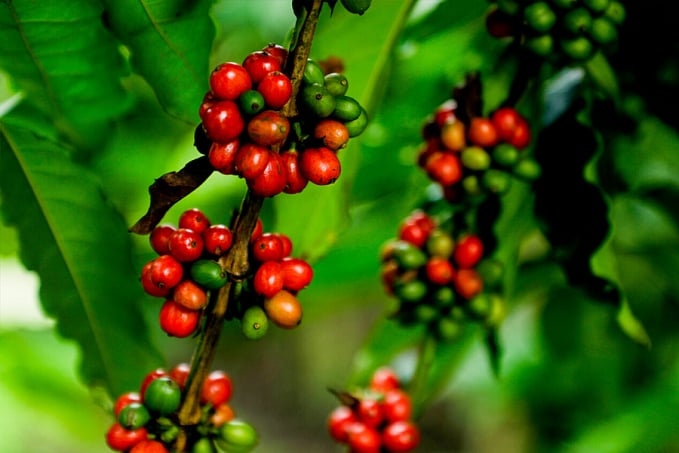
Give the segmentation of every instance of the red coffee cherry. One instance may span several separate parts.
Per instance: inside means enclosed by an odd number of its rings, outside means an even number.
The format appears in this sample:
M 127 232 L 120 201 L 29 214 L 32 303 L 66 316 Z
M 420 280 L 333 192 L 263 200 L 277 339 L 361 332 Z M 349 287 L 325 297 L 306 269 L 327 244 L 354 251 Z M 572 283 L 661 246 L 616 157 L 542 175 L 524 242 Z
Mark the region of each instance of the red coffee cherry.
M 284 286 L 284 276 L 282 267 L 278 261 L 267 261 L 258 268 L 253 278 L 253 284 L 255 292 L 268 298 L 275 296 L 278 292 L 282 290 Z
M 331 437 L 338 442 L 343 443 L 348 443 L 348 437 L 347 428 L 349 424 L 359 421 L 354 411 L 347 406 L 342 405 L 335 408 L 330 414 L 327 420 L 327 427 Z
M 378 428 L 383 421 L 385 416 L 384 409 L 381 403 L 377 400 L 373 398 L 362 398 L 357 405 L 356 410 L 359 420 L 372 428 Z
M 412 244 L 419 248 L 424 246 L 429 236 L 429 230 L 424 227 L 413 220 L 408 219 L 402 223 L 399 229 L 398 237 L 403 240 Z
M 288 55 L 288 50 L 281 45 L 274 43 L 270 43 L 262 49 L 262 51 L 268 53 L 278 60 L 282 68 L 283 67 Z
M 148 440 L 148 439 L 140 442 L 135 445 L 128 453 L 169 453 L 169 451 L 162 442 L 154 440 Z
M 190 364 L 186 363 L 179 363 L 172 368 L 169 373 L 169 377 L 178 384 L 181 389 L 183 389 L 186 383 L 186 381 L 190 373 L 191 369 Z
M 159 255 L 164 255 L 169 254 L 169 244 L 168 246 L 169 239 L 176 229 L 173 225 L 159 225 L 154 228 L 150 234 L 149 238 L 150 244 L 153 250 Z
M 420 441 L 420 435 L 419 430 L 415 424 L 409 421 L 402 420 L 391 423 L 385 427 L 382 433 L 382 443 L 385 449 L 392 453 L 405 453 L 413 451 L 418 445 Z
M 202 233 L 204 230 L 210 226 L 210 221 L 200 209 L 196 208 L 192 208 L 187 210 L 186 210 L 180 215 L 178 223 L 179 228 L 190 229 L 198 233 Z
M 283 143 L 287 138 L 290 131 L 290 124 L 287 118 L 280 113 L 274 110 L 266 110 L 259 113 L 250 120 L 247 126 L 247 133 L 251 140 L 258 145 L 266 147 L 272 146 Z
M 517 125 L 514 134 L 512 138 L 508 140 L 508 143 L 520 150 L 526 148 L 530 144 L 532 136 L 531 137 L 530 127 L 527 121 L 522 119 Z
M 446 123 L 441 127 L 440 140 L 442 145 L 447 149 L 454 152 L 461 151 L 466 145 L 466 127 L 462 121 L 458 120 Z
M 180 338 L 188 337 L 196 331 L 199 321 L 201 312 L 186 308 L 170 299 L 165 302 L 161 308 L 159 316 L 160 326 L 168 335 Z
M 293 245 L 291 239 L 286 235 L 282 233 L 272 233 L 275 235 L 280 239 L 283 245 L 283 258 L 290 256 L 292 252 Z
M 263 307 L 270 320 L 279 327 L 287 329 L 291 329 L 297 327 L 301 322 L 303 313 L 301 305 L 296 297 L 286 290 L 281 290 L 273 296 L 264 300 Z
M 449 152 L 443 152 L 439 151 L 433 153 L 426 161 L 424 168 L 430 178 L 445 187 L 453 185 L 462 179 L 462 165 L 458 156 Z
M 347 127 L 342 122 L 331 119 L 324 119 L 319 121 L 314 128 L 313 135 L 314 137 L 322 142 L 323 146 L 335 151 L 346 146 L 349 139 L 349 133 Z
M 311 282 L 313 278 L 313 269 L 307 262 L 302 259 L 297 258 L 285 257 L 280 262 L 284 276 L 284 280 L 283 284 L 285 289 L 292 292 L 297 292 L 307 287 Z
M 499 140 L 498 134 L 492 121 L 489 118 L 475 117 L 471 120 L 469 127 L 468 134 L 470 142 L 474 145 L 486 148 L 491 147 L 497 144 Z
M 308 180 L 302 173 L 299 166 L 299 153 L 295 150 L 287 150 L 280 154 L 286 174 L 286 185 L 284 192 L 288 194 L 293 194 L 302 192 L 308 183 Z
M 323 147 L 317 148 L 308 148 L 302 152 L 299 161 L 301 174 L 311 182 L 318 185 L 326 185 L 334 183 L 339 177 L 341 172 L 341 165 L 339 160 L 334 152 L 328 148 Z
M 219 142 L 213 142 L 208 152 L 208 159 L 213 168 L 219 172 L 228 175 L 235 174 L 234 159 L 240 145 L 240 141 L 237 139 L 225 143 Z
M 208 253 L 215 256 L 220 256 L 230 249 L 233 242 L 233 234 L 228 226 L 221 224 L 215 224 L 207 228 L 202 234 L 204 242 L 204 250 Z
M 106 444 L 113 450 L 122 452 L 127 451 L 140 442 L 147 439 L 148 433 L 144 427 L 134 430 L 127 430 L 119 423 L 114 423 L 109 429 L 106 434 Z
M 209 81 L 211 92 L 215 97 L 221 100 L 227 100 L 234 101 L 244 92 L 252 88 L 252 81 L 246 69 L 240 64 L 233 62 L 226 62 L 216 67 L 210 75 Z
M 453 253 L 453 259 L 458 266 L 462 268 L 470 268 L 475 266 L 480 261 L 483 256 L 483 252 L 484 250 L 482 241 L 478 236 L 471 234 L 466 234 L 461 236 L 456 243 Z
M 400 389 L 396 388 L 397 389 L 391 389 L 385 392 L 383 404 L 384 416 L 387 421 L 391 422 L 410 419 L 412 415 L 412 402 L 410 397 L 407 393 Z
M 228 403 L 224 403 L 215 407 L 213 412 L 209 419 L 211 425 L 217 428 L 234 419 L 236 415 L 232 407 Z
M 199 310 L 207 304 L 207 295 L 205 290 L 191 280 L 184 280 L 177 285 L 174 289 L 172 299 L 177 303 L 190 310 Z
M 446 285 L 454 279 L 455 270 L 453 266 L 446 258 L 433 256 L 429 258 L 425 266 L 425 273 L 428 280 L 437 285 Z
M 385 393 L 390 390 L 397 389 L 401 386 L 400 380 L 394 371 L 388 367 L 381 367 L 373 372 L 369 385 L 370 389 L 374 390 L 378 392 Z
M 459 269 L 456 273 L 453 282 L 456 291 L 464 298 L 468 300 L 472 298 L 483 290 L 483 282 L 481 277 L 475 269 Z
M 218 100 L 212 92 L 208 91 L 204 96 L 202 102 L 199 107 L 199 116 L 202 120 L 208 108 L 212 106 Z M 203 132 L 203 135 L 207 138 L 206 132 L 202 124 L 200 126 Z
M 248 188 L 261 197 L 271 197 L 281 193 L 285 189 L 287 182 L 284 166 L 279 154 L 274 151 L 269 151 L 269 157 L 266 165 L 262 173 L 253 179 L 247 180 Z
M 368 426 L 364 423 L 359 422 L 355 422 L 347 426 L 348 438 L 347 442 L 350 448 L 352 453 L 379 453 L 381 446 L 381 437 L 377 430 Z
M 140 393 L 134 391 L 130 391 L 122 394 L 117 398 L 114 404 L 114 415 L 117 420 L 119 415 L 123 408 L 132 403 L 138 403 L 142 401 Z
M 245 123 L 238 106 L 234 101 L 227 100 L 215 102 L 207 108 L 201 118 L 207 135 L 210 140 L 220 142 L 228 142 L 237 138 L 243 131 L 245 127 Z
M 174 287 L 183 279 L 183 268 L 180 262 L 170 255 L 161 255 L 153 260 L 150 272 L 150 277 L 153 284 L 160 288 L 167 288 L 169 289 Z
M 247 71 L 255 85 L 257 84 L 268 74 L 275 71 L 281 71 L 281 64 L 277 58 L 267 52 L 261 51 L 256 51 L 249 54 L 244 60 L 242 65 Z
M 287 103 L 291 96 L 292 92 L 292 85 L 290 79 L 283 73 L 279 71 L 274 71 L 269 73 L 261 80 L 257 86 L 257 89 L 264 99 L 265 104 L 271 108 L 276 110 L 281 108 Z
M 144 265 L 141 272 L 140 281 L 143 289 L 146 294 L 156 297 L 166 297 L 170 292 L 172 288 L 164 286 L 157 286 L 152 279 L 153 259 Z
M 227 403 L 230 399 L 232 395 L 232 382 L 228 374 L 220 370 L 216 370 L 209 373 L 205 379 L 201 388 L 200 400 L 202 404 L 209 404 L 215 407 Z
M 252 233 L 251 234 L 250 243 L 252 243 L 253 242 L 263 234 L 263 224 L 261 220 L 261 218 L 258 218 Z
M 195 261 L 201 257 L 204 249 L 204 241 L 201 234 L 193 230 L 183 228 L 179 228 L 171 237 L 169 241 L 170 254 L 178 261 L 183 263 Z
M 280 236 L 274 233 L 265 233 L 252 243 L 251 248 L 252 254 L 255 259 L 260 262 L 271 261 L 279 261 L 283 259 L 284 255 L 284 245 Z
M 253 179 L 260 175 L 264 170 L 268 162 L 270 155 L 268 148 L 252 143 L 246 143 L 241 146 L 236 154 L 234 162 L 236 172 L 241 176 L 247 180 Z
M 440 129 L 445 125 L 457 121 L 456 111 L 458 106 L 457 102 L 453 99 L 449 99 L 445 101 L 435 109 L 434 114 L 433 122 L 437 127 L 437 136 L 440 132 Z

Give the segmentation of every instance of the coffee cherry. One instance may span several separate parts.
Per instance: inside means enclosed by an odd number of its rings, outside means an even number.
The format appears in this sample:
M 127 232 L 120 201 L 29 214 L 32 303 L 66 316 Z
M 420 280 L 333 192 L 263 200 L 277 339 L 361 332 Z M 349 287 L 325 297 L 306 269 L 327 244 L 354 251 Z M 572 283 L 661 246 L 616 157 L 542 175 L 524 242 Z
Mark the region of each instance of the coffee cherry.
M 341 73 L 334 72 L 328 74 L 324 76 L 324 85 L 330 92 L 334 96 L 341 96 L 345 95 L 348 89 L 348 80 L 345 75 Z
M 618 37 L 618 33 L 615 24 L 604 16 L 593 20 L 592 22 L 590 34 L 592 41 L 604 45 L 616 41 Z
M 294 149 L 284 151 L 280 154 L 286 176 L 286 185 L 283 191 L 288 194 L 301 193 L 308 184 L 308 180 L 301 172 L 299 165 L 299 153 Z
M 273 109 L 280 109 L 287 103 L 291 96 L 292 92 L 292 85 L 290 80 L 284 73 L 277 71 L 269 72 L 257 85 L 257 89 L 261 94 L 267 106 Z
M 287 179 L 283 162 L 279 154 L 274 151 L 270 151 L 267 163 L 262 173 L 253 179 L 247 181 L 248 188 L 254 193 L 262 197 L 271 197 L 283 192 L 287 184 Z
M 212 438 L 208 437 L 201 437 L 194 443 L 190 453 L 217 453 L 217 450 L 213 442 Z
M 203 404 L 209 404 L 215 407 L 228 402 L 231 398 L 233 391 L 233 385 L 231 379 L 228 374 L 220 370 L 216 370 L 211 372 L 210 372 L 204 381 L 201 388 L 200 401 Z
M 233 62 L 226 62 L 216 67 L 211 73 L 209 82 L 211 91 L 217 99 L 235 101 L 244 92 L 252 88 L 252 81 L 250 76 L 243 66 Z
M 350 12 L 356 14 L 360 15 L 364 14 L 366 10 L 370 7 L 372 0 L 341 0 L 342 5 Z
M 303 76 L 303 80 L 304 84 L 309 85 L 316 84 L 323 87 L 324 81 L 324 73 L 319 63 L 314 60 L 310 58 L 308 58 L 304 70 Z
M 459 269 L 456 273 L 453 281 L 455 289 L 462 297 L 468 300 L 472 298 L 483 290 L 483 281 L 475 269 Z
M 225 285 L 228 279 L 225 271 L 221 267 L 219 263 L 215 261 L 207 259 L 202 259 L 195 262 L 191 265 L 190 272 L 191 279 L 196 283 L 202 287 L 211 290 L 215 290 L 220 288 Z
M 233 234 L 228 226 L 221 224 L 215 224 L 217 225 L 212 225 L 205 230 L 202 235 L 204 240 L 204 250 L 209 254 L 216 256 L 220 256 L 230 249 L 233 242 Z
M 261 146 L 272 146 L 281 144 L 286 140 L 290 130 L 290 124 L 287 118 L 278 112 L 273 110 L 264 110 L 251 119 L 247 126 L 247 131 L 248 135 L 253 142 Z
M 524 19 L 529 27 L 537 33 L 544 33 L 550 30 L 555 24 L 557 19 L 556 15 L 547 2 L 540 1 L 528 5 L 524 10 Z
M 174 288 L 172 298 L 175 302 L 190 310 L 199 310 L 207 304 L 207 295 L 204 289 L 192 281 L 190 280 L 185 280 L 181 282 Z
M 195 261 L 202 255 L 204 247 L 204 242 L 200 233 L 186 228 L 178 228 L 169 240 L 169 247 L 172 258 L 173 257 L 178 261 L 183 263 Z
M 423 299 L 427 292 L 427 285 L 420 280 L 414 280 L 410 281 L 397 283 L 394 288 L 394 293 L 399 300 L 406 302 L 418 302 Z
M 293 246 L 292 241 L 289 236 L 279 232 L 273 234 L 280 238 L 282 245 L 283 243 L 283 258 L 289 257 L 292 252 Z
M 385 449 L 392 453 L 405 453 L 413 451 L 418 445 L 420 441 L 420 434 L 416 425 L 409 421 L 398 421 L 389 424 L 384 429 L 382 433 L 382 443 Z
M 219 172 L 228 175 L 235 174 L 235 165 L 234 167 L 235 156 L 240 146 L 240 142 L 237 138 L 233 140 L 225 143 L 219 142 L 213 142 L 208 153 L 208 159 L 213 168 Z
M 205 111 L 201 118 L 208 137 L 213 141 L 224 142 L 228 142 L 237 138 L 244 131 L 245 123 L 238 106 L 234 101 L 220 101 L 214 103 L 209 107 Z
M 534 36 L 530 36 L 525 40 L 524 45 L 528 50 L 541 57 L 547 57 L 553 53 L 554 47 L 554 39 L 552 35 L 545 33 L 545 34 Z
M 335 408 L 330 414 L 326 422 L 329 433 L 332 438 L 338 442 L 343 443 L 348 443 L 348 435 L 347 428 L 350 424 L 358 421 L 357 415 L 352 409 L 347 406 L 342 405 Z
M 445 148 L 452 151 L 461 151 L 466 145 L 466 127 L 463 122 L 458 120 L 446 123 L 441 128 L 440 139 Z
M 453 258 L 457 265 L 462 268 L 470 268 L 475 266 L 481 259 L 483 255 L 483 244 L 481 240 L 478 236 L 471 234 L 467 234 L 460 237 L 457 242 L 453 254 Z
M 296 327 L 301 323 L 302 317 L 302 309 L 301 305 L 295 296 L 286 290 L 281 290 L 273 296 L 264 300 L 263 308 L 270 320 L 279 327 L 287 329 L 291 329 Z
M 375 399 L 367 397 L 360 400 L 356 408 L 356 412 L 360 421 L 372 428 L 378 428 L 384 419 L 384 410 L 382 404 Z
M 144 394 L 144 405 L 152 412 L 162 416 L 172 414 L 178 409 L 181 402 L 181 390 L 178 384 L 168 376 L 162 376 L 150 382 Z
M 152 284 L 159 288 L 170 289 L 175 287 L 183 278 L 183 268 L 180 262 L 171 255 L 161 255 L 153 260 L 150 269 L 150 277 Z
M 282 238 L 274 233 L 263 233 L 260 237 L 251 244 L 251 249 L 252 255 L 258 262 L 275 261 L 279 261 L 283 259 L 284 255 L 284 246 Z
M 181 389 L 184 388 L 189 375 L 191 370 L 190 364 L 186 363 L 179 363 L 172 368 L 169 373 L 169 377 L 178 384 Z
M 260 91 L 251 89 L 242 93 L 238 99 L 238 104 L 241 110 L 241 112 L 247 116 L 253 116 L 262 111 L 265 107 L 266 103 L 264 97 Z
M 168 225 L 159 225 L 154 228 L 150 234 L 149 238 L 150 244 L 153 250 L 159 255 L 165 255 L 169 254 L 169 244 L 168 246 L 169 239 L 176 229 L 174 226 Z
M 347 426 L 348 438 L 347 443 L 353 453 L 379 453 L 381 445 L 381 437 L 377 430 L 368 426 L 364 423 L 356 422 Z
M 169 453 L 169 451 L 162 442 L 155 440 L 143 440 L 135 445 L 128 453 Z
M 417 269 L 425 265 L 427 258 L 426 254 L 417 247 L 410 243 L 405 241 L 400 240 L 393 243 L 393 247 L 392 252 L 395 259 L 400 267 L 405 270 L 410 270 Z
M 154 380 L 163 377 L 168 377 L 169 375 L 168 371 L 163 368 L 156 368 L 146 374 L 140 385 L 140 389 L 139 392 L 141 399 L 140 401 L 143 401 L 144 396 L 149 384 Z
M 270 43 L 262 49 L 262 51 L 268 53 L 278 60 L 282 68 L 283 67 L 288 55 L 288 50 L 284 47 L 278 44 L 274 43 Z
M 434 230 L 429 236 L 425 245 L 427 253 L 432 256 L 436 256 L 444 258 L 448 258 L 451 256 L 454 249 L 454 242 L 452 236 L 441 230 Z
M 419 248 L 424 246 L 429 236 L 429 231 L 421 225 L 416 222 L 411 220 L 407 220 L 401 224 L 398 234 L 399 239 L 410 243 Z
M 106 444 L 113 450 L 122 452 L 130 450 L 135 445 L 142 441 L 147 439 L 148 433 L 144 427 L 134 430 L 128 430 L 118 423 L 114 423 L 109 429 L 106 434 Z
M 389 422 L 404 421 L 409 419 L 412 415 L 412 404 L 410 396 L 405 392 L 398 388 L 388 390 L 384 394 L 383 408 L 385 419 Z
M 381 367 L 375 370 L 371 376 L 369 388 L 378 392 L 385 393 L 390 390 L 396 389 L 401 386 L 400 380 L 394 371 L 390 368 L 385 366 L 386 367 Z
M 279 60 L 267 52 L 261 51 L 256 51 L 249 54 L 244 60 L 242 65 L 246 70 L 250 76 L 254 85 L 257 85 L 268 74 L 272 72 L 280 72 L 282 68 Z
M 156 297 L 165 297 L 170 293 L 171 289 L 170 287 L 162 286 L 157 286 L 153 280 L 151 276 L 153 265 L 153 260 L 146 263 L 143 267 L 141 272 L 140 281 L 143 289 L 146 294 Z
M 582 0 L 584 4 L 588 9 L 594 13 L 600 14 L 605 12 L 609 5 L 609 0 Z
M 612 21 L 615 25 L 620 25 L 624 22 L 626 15 L 626 11 L 624 5 L 618 1 L 613 0 L 609 4 L 605 12 L 605 17 Z
M 308 286 L 311 282 L 313 278 L 313 269 L 307 262 L 301 259 L 288 257 L 281 260 L 280 262 L 284 276 L 283 286 L 287 290 L 293 292 L 300 291 Z
M 513 146 L 509 144 L 504 143 L 496 146 L 493 150 L 491 156 L 494 162 L 501 166 L 508 167 L 513 167 L 519 160 L 519 151 Z
M 253 278 L 253 285 L 255 292 L 268 298 L 272 297 L 284 288 L 284 276 L 282 267 L 278 261 L 267 261 L 258 268 Z
M 178 223 L 179 228 L 189 229 L 197 233 L 202 233 L 206 228 L 210 226 L 210 222 L 203 212 L 196 208 L 192 208 L 185 211 L 180 215 Z
M 570 58 L 577 61 L 584 61 L 591 57 L 594 51 L 594 48 L 591 41 L 586 37 L 582 36 L 574 39 L 563 39 L 559 42 L 564 53 Z
M 497 144 L 499 139 L 499 136 L 492 121 L 488 118 L 474 117 L 471 121 L 469 126 L 468 135 L 470 142 L 474 145 L 481 147 L 491 147 Z
M 139 402 L 132 402 L 124 407 L 120 412 L 117 418 L 118 422 L 126 429 L 131 430 L 139 429 L 147 424 L 151 418 L 150 414 L 145 406 Z
M 451 263 L 447 259 L 439 257 L 430 257 L 425 266 L 425 273 L 428 280 L 437 285 L 445 285 L 451 282 L 454 276 L 455 271 Z
M 356 120 L 361 114 L 363 110 L 359 102 L 353 98 L 345 95 L 338 96 L 335 96 L 336 107 L 331 116 L 336 119 L 344 123 Z
M 265 336 L 268 330 L 269 320 L 263 309 L 259 306 L 250 306 L 244 313 L 241 320 L 241 330 L 246 338 L 252 340 L 256 340 Z
M 117 418 L 122 410 L 128 405 L 132 403 L 138 403 L 142 401 L 141 396 L 139 392 L 130 391 L 120 395 L 116 400 L 114 404 L 114 416 Z
M 585 33 L 590 29 L 592 22 L 592 17 L 590 12 L 585 8 L 577 8 L 566 13 L 562 20 L 563 27 L 573 35 L 577 35 Z
M 217 441 L 220 447 L 225 451 L 232 451 L 242 453 L 250 452 L 258 443 L 258 437 L 256 432 L 252 426 L 238 419 L 234 419 L 220 426 L 218 433 Z
M 308 148 L 302 152 L 299 161 L 301 174 L 308 180 L 317 185 L 326 185 L 334 183 L 339 177 L 341 172 L 341 165 L 339 160 L 334 152 L 328 148 L 324 147 Z
M 438 151 L 432 154 L 426 161 L 424 169 L 430 178 L 443 186 L 450 186 L 461 180 L 463 173 L 461 161 L 457 155 L 447 152 Z
M 161 308 L 159 316 L 159 320 L 161 329 L 171 336 L 182 338 L 187 337 L 194 333 L 197 329 L 200 317 L 200 311 L 192 310 L 186 308 L 170 299 L 165 302 Z
M 301 107 L 309 113 L 319 118 L 324 118 L 329 116 L 334 112 L 336 105 L 336 101 L 334 97 L 324 85 L 315 83 L 303 87 L 301 94 Z
M 349 139 L 349 132 L 346 126 L 342 122 L 332 119 L 324 119 L 319 121 L 314 128 L 313 135 L 314 137 L 322 142 L 323 146 L 335 151 L 346 146 Z
M 218 428 L 235 418 L 235 413 L 229 404 L 223 403 L 213 408 L 215 409 L 211 416 L 210 414 L 209 422 L 213 427 Z
M 344 122 L 344 124 L 347 129 L 350 138 L 356 137 L 363 133 L 363 131 L 367 128 L 369 121 L 368 114 L 366 110 L 361 106 L 361 112 L 357 118 L 353 120 Z
M 471 170 L 481 171 L 487 169 L 491 163 L 490 155 L 486 152 L 484 148 L 477 146 L 471 146 L 464 149 L 461 154 L 460 159 L 463 166 Z
M 240 147 L 235 156 L 234 161 L 234 166 L 237 173 L 247 180 L 253 179 L 260 175 L 264 170 L 268 162 L 270 155 L 268 147 L 258 145 L 253 143 L 245 143 Z

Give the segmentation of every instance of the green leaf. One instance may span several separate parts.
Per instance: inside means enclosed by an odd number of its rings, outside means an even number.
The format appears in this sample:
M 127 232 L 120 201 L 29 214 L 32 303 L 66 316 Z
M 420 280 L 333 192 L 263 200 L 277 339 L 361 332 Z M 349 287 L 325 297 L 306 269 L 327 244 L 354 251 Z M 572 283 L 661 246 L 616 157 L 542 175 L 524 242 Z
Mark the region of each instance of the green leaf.
M 39 116 L 33 111 L 18 109 L 11 115 L 4 118 L 0 124 L 0 160 L 2 171 L 0 186 L 6 220 L 18 230 L 23 264 L 30 270 L 36 271 L 41 280 L 40 297 L 45 313 L 56 319 L 59 334 L 78 342 L 83 351 L 81 373 L 86 384 L 104 386 L 115 394 L 138 386 L 139 374 L 160 364 L 160 356 L 149 340 L 138 303 L 142 293 L 131 265 L 130 244 L 126 226 L 121 217 L 108 202 L 96 177 L 86 169 L 73 163 L 66 148 L 39 130 L 27 127 Z M 30 115 L 31 120 L 27 123 L 24 118 Z
M 616 102 L 619 101 L 620 96 L 618 83 L 616 74 L 603 53 L 598 52 L 589 60 L 588 60 L 584 67 L 590 78 L 597 88 L 602 91 L 605 96 Z
M 101 21 L 102 9 L 95 1 L 85 0 L 38 2 L 27 0 L 17 0 L 0 4 L 0 67 L 7 71 L 28 102 L 53 119 L 55 124 L 76 143 L 88 146 L 99 144 L 110 126 L 110 120 L 117 117 L 131 106 L 131 96 L 122 87 L 121 80 L 128 72 L 118 48 L 118 43 L 103 26 Z
M 104 0 L 108 23 L 111 29 L 129 49 L 131 53 L 131 61 L 135 70 L 141 74 L 154 90 L 160 102 L 168 113 L 192 124 L 198 123 L 198 107 L 208 87 L 209 65 L 209 58 L 215 33 L 214 25 L 209 14 L 212 0 L 174 0 L 170 1 L 128 0 Z

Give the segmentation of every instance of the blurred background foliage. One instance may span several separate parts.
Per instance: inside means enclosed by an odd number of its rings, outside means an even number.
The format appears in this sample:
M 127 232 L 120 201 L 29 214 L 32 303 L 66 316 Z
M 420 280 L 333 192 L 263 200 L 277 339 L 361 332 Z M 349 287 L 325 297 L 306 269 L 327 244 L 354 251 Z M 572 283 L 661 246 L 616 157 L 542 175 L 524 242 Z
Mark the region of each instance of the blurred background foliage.
M 109 8 L 128 8 L 109 17 L 114 34 L 100 27 L 102 6 L 96 1 L 82 0 L 39 7 L 25 1 L 1 2 L 4 45 L 0 45 L 2 138 L 0 151 L 3 222 L 0 245 L 0 392 L 3 452 L 105 452 L 104 433 L 111 422 L 107 389 L 117 392 L 135 387 L 150 368 L 189 360 L 194 341 L 167 338 L 157 326 L 158 301 L 143 295 L 135 278 L 139 268 L 152 256 L 146 237 L 128 236 L 126 231 L 147 209 L 147 186 L 162 173 L 178 169 L 197 155 L 191 141 L 209 69 L 225 60 L 238 61 L 272 41 L 283 43 L 295 20 L 289 2 L 275 0 L 191 2 L 191 29 L 170 25 L 166 31 L 197 60 L 178 64 L 205 77 L 189 83 L 191 74 L 158 75 L 160 61 L 175 64 L 161 44 L 144 53 L 131 37 L 136 13 L 129 2 L 101 2 Z M 678 42 L 667 1 L 628 2 L 628 15 L 618 51 L 609 58 L 620 87 L 619 111 L 596 110 L 600 149 L 589 176 L 598 181 L 608 200 L 611 235 L 594 260 L 596 268 L 612 271 L 653 344 L 643 348 L 620 331 L 615 311 L 567 284 L 532 213 L 532 194 L 521 186 L 505 201 L 497 234 L 514 270 L 507 289 L 508 316 L 499 333 L 503 352 L 499 377 L 494 377 L 481 337 L 474 332 L 440 352 L 435 393 L 421 420 L 423 452 L 679 452 L 679 436 L 674 415 L 679 412 L 679 297 L 679 126 L 674 110 L 679 98 Z M 367 372 L 387 362 L 406 378 L 412 373 L 419 333 L 383 320 L 388 300 L 379 283 L 379 245 L 396 234 L 397 224 L 422 200 L 429 182 L 414 164 L 423 120 L 471 70 L 482 73 L 486 112 L 497 106 L 509 88 L 514 68 L 502 56 L 504 45 L 485 34 L 483 16 L 488 4 L 479 0 L 417 1 L 377 0 L 362 17 L 324 9 L 312 50 L 313 58 L 342 57 L 350 83 L 349 94 L 368 106 L 373 124 L 342 153 L 344 173 L 336 185 L 266 203 L 262 216 L 267 230 L 279 230 L 292 236 L 297 252 L 315 260 L 315 281 L 304 293 L 304 325 L 292 332 L 273 330 L 261 342 L 246 342 L 235 325 L 225 326 L 215 367 L 226 370 L 235 381 L 234 409 L 261 432 L 261 453 L 337 451 L 325 431 L 325 416 L 338 403 L 326 389 L 364 383 Z M 38 78 L 21 64 L 20 42 L 10 35 L 21 7 L 25 14 L 60 18 L 81 17 L 88 34 L 54 44 L 68 47 L 71 63 L 55 63 L 55 77 L 69 75 L 65 65 L 80 61 L 79 74 L 89 75 L 70 89 L 37 85 L 53 77 Z M 243 195 L 244 185 L 235 178 L 215 175 L 189 197 L 176 205 L 164 219 L 173 224 L 184 209 L 199 206 L 213 221 L 225 223 Z M 47 138 L 54 157 L 40 162 L 51 176 L 66 176 L 62 199 L 32 199 L 21 187 L 41 188 L 41 173 L 31 175 L 17 150 L 44 149 Z M 83 187 L 83 181 L 101 187 L 102 218 L 85 226 L 75 210 L 58 205 Z M 525 97 L 519 106 L 538 128 L 549 100 L 543 98 L 549 78 Z M 89 275 L 93 286 L 107 288 L 122 280 L 126 289 L 92 290 L 60 279 Z M 98 353 L 82 354 L 77 342 L 91 337 L 109 337 Z M 68 266 L 66 275 L 40 263 L 55 248 Z M 194 95 L 161 104 L 159 90 L 180 90 Z M 91 357 L 108 354 L 117 371 L 107 374 Z M 90 325 L 90 333 L 78 332 L 89 309 L 103 319 Z M 20 267 L 19 259 L 42 276 L 42 309 L 38 304 L 38 278 Z M 586 76 L 568 90 L 593 90 Z M 103 224 L 121 229 L 102 239 Z M 54 228 L 59 219 L 76 237 Z M 89 110 L 59 107 L 77 105 L 78 98 Z

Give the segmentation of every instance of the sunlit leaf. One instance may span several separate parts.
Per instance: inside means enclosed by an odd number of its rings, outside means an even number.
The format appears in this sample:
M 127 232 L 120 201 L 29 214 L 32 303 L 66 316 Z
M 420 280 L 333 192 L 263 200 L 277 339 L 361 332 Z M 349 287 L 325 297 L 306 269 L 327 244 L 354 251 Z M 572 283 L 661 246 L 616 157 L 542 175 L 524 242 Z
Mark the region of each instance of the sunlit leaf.
M 8 222 L 18 229 L 22 261 L 27 268 L 37 272 L 41 280 L 40 297 L 45 313 L 57 320 L 57 330 L 63 336 L 77 341 L 83 352 L 81 372 L 86 384 L 104 386 L 115 393 L 138 386 L 139 376 L 131 370 L 147 370 L 159 364 L 160 356 L 146 335 L 147 331 L 137 304 L 141 294 L 132 265 L 129 239 L 125 223 L 107 200 L 96 177 L 86 169 L 73 163 L 66 148 L 34 129 L 29 128 L 21 115 L 38 116 L 35 112 L 18 110 L 0 122 L 2 136 L 0 157 L 2 172 L 0 180 L 4 213 Z

